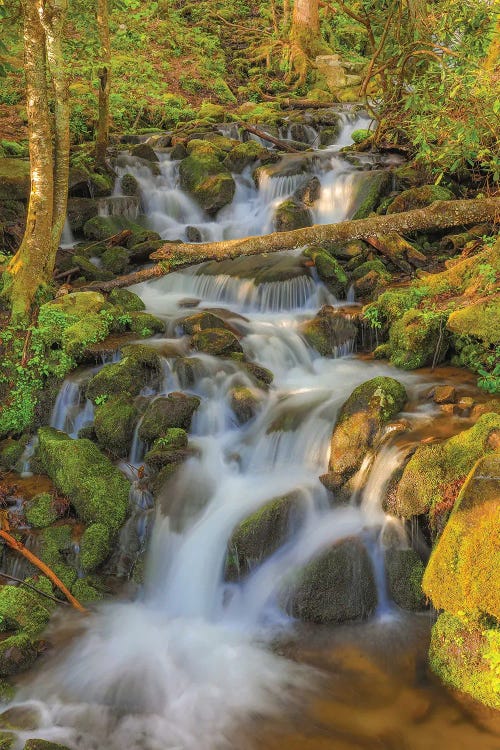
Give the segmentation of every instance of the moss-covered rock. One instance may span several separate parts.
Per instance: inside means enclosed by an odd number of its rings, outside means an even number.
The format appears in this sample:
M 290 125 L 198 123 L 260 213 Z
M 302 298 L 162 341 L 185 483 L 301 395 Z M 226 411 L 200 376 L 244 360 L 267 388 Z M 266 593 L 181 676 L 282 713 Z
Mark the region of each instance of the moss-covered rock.
M 268 150 L 255 141 L 252 140 L 245 143 L 240 143 L 231 149 L 231 150 L 224 160 L 224 165 L 232 172 L 237 173 L 241 173 L 244 168 L 255 162 L 268 154 Z
M 0 200 L 28 201 L 30 190 L 30 162 L 15 158 L 0 158 Z
M 103 269 L 115 275 L 123 273 L 129 264 L 129 254 L 126 248 L 118 246 L 114 246 L 109 248 L 102 254 L 101 259 Z
M 0 677 L 7 677 L 16 674 L 29 668 L 35 661 L 38 655 L 38 649 L 36 643 L 26 634 L 22 632 L 8 637 L 0 641 Z
M 402 315 L 400 319 L 395 321 L 390 330 L 389 337 L 390 359 L 393 364 L 400 368 L 409 370 L 441 362 L 445 357 L 448 350 L 448 337 L 445 332 L 446 318 L 443 314 L 414 309 L 410 309 Z
M 363 177 L 356 200 L 357 207 L 352 219 L 358 219 L 367 218 L 371 213 L 375 211 L 381 200 L 391 189 L 392 185 L 392 179 L 390 173 L 385 170 L 383 171 L 375 171 L 367 173 Z
M 7 470 L 11 470 L 15 468 L 25 449 L 27 440 L 23 438 L 17 440 L 10 438 L 8 438 L 0 442 L 0 466 Z
M 467 306 L 452 312 L 448 318 L 447 327 L 455 336 L 462 337 L 467 337 L 471 339 L 480 341 L 486 348 L 500 343 L 499 325 L 500 307 L 500 294 L 490 299 L 479 301 Z
M 357 331 L 356 326 L 349 320 L 330 306 L 324 306 L 313 319 L 300 325 L 300 331 L 308 344 L 323 356 L 328 357 L 337 356 L 342 347 L 348 346 L 356 340 Z
M 255 567 L 274 553 L 290 537 L 295 525 L 300 523 L 305 515 L 305 508 L 298 495 L 292 494 L 276 498 L 264 504 L 261 508 L 245 519 L 235 528 L 228 543 L 228 551 L 226 563 L 226 578 L 232 580 L 242 578 Z
M 77 292 L 65 295 L 41 306 L 38 318 L 37 337 L 47 348 L 56 349 L 61 348 L 69 355 L 77 359 L 84 353 L 88 345 L 101 341 L 108 335 L 113 316 L 107 314 L 106 301 L 101 293 L 90 292 Z
M 246 372 L 251 376 L 256 385 L 265 390 L 271 385 L 274 379 L 274 374 L 268 369 L 254 362 L 242 362 L 241 365 Z
M 370 558 L 362 542 L 356 537 L 343 540 L 337 543 L 303 568 L 290 584 L 286 595 L 287 601 L 287 610 L 292 616 L 308 622 L 323 623 L 339 623 L 347 621 L 367 618 L 374 610 L 377 604 L 377 593 Z
M 136 294 L 126 289 L 113 289 L 109 295 L 109 301 L 114 305 L 119 307 L 126 312 L 133 312 L 142 311 L 145 309 L 145 305 L 141 298 Z
M 478 459 L 495 450 L 500 432 L 500 414 L 485 414 L 480 417 L 474 426 L 441 443 L 421 446 L 416 451 L 406 466 L 396 492 L 387 508 L 389 512 L 404 518 L 422 514 L 430 511 L 432 524 L 438 531 L 443 525 L 443 520 L 453 506 L 462 484 Z
M 221 208 L 232 201 L 236 188 L 234 180 L 229 170 L 218 157 L 216 149 L 209 144 L 199 140 L 199 146 L 190 141 L 190 155 L 181 161 L 179 170 L 181 187 L 189 192 L 203 209 L 211 213 L 215 213 Z
M 67 212 L 67 216 L 69 224 L 73 232 L 82 232 L 85 223 L 99 215 L 99 203 L 97 199 L 93 198 L 70 198 L 68 201 Z
M 134 427 L 138 417 L 138 411 L 131 401 L 130 394 L 114 396 L 96 407 L 94 422 L 94 430 L 97 440 L 101 447 L 115 456 L 124 457 L 128 456 L 133 437 Z
M 425 606 L 425 596 L 422 590 L 422 580 L 425 568 L 423 562 L 413 549 L 388 548 L 385 553 L 385 567 L 389 594 L 396 604 L 403 609 L 410 610 L 422 610 Z
M 150 445 L 157 439 L 165 436 L 170 428 L 180 428 L 189 431 L 193 415 L 200 403 L 200 399 L 195 396 L 191 396 L 181 393 L 174 392 L 154 399 L 149 405 L 145 412 L 139 428 L 139 437 Z
M 207 329 L 195 333 L 191 339 L 191 345 L 195 350 L 200 351 L 213 356 L 228 356 L 233 353 L 238 352 L 243 352 L 240 342 L 234 333 L 225 329 L 217 328 Z
M 44 492 L 37 495 L 28 502 L 25 512 L 26 518 L 28 522 L 32 527 L 39 528 L 43 528 L 51 525 L 59 516 L 54 496 L 48 492 Z
M 94 523 L 89 525 L 82 535 L 80 543 L 80 563 L 83 570 L 88 573 L 94 570 L 106 560 L 110 553 L 111 549 L 111 536 L 110 529 L 107 525 L 100 523 Z
M 165 332 L 165 324 L 163 320 L 147 312 L 132 312 L 130 314 L 131 322 L 129 323 L 129 327 L 132 332 L 136 333 L 145 338 L 152 336 L 153 334 Z
M 161 361 L 157 352 L 152 348 L 142 345 L 130 345 L 122 348 L 123 359 L 119 362 L 107 365 L 98 372 L 89 382 L 86 389 L 86 396 L 93 402 L 98 397 L 126 394 L 138 395 L 142 388 L 146 386 L 152 386 L 157 383 L 161 373 Z
M 62 343 L 64 351 L 78 361 L 84 354 L 88 346 L 104 340 L 108 334 L 110 325 L 108 319 L 99 314 L 90 314 L 66 328 L 62 335 Z
M 312 214 L 308 207 L 303 203 L 294 198 L 289 198 L 281 203 L 275 210 L 274 223 L 275 232 L 288 231 L 311 226 L 312 224 Z
M 0 588 L 0 631 L 22 631 L 31 637 L 38 635 L 43 629 L 47 623 L 54 607 L 53 603 L 48 599 L 23 586 L 5 585 Z M 36 587 L 51 593 L 51 586 L 49 580 L 44 578 L 37 582 Z
M 346 274 L 339 262 L 333 257 L 323 248 L 311 246 L 304 251 L 304 255 L 313 260 L 319 277 L 327 286 L 332 293 L 338 298 L 345 297 L 348 279 Z
M 424 590 L 437 609 L 443 609 L 455 616 L 480 621 L 485 614 L 500 620 L 500 590 L 498 584 L 498 571 L 500 567 L 500 453 L 496 452 L 480 458 L 471 469 L 456 501 L 444 530 L 431 556 L 424 577 Z M 496 416 L 497 432 L 500 439 L 500 421 Z M 457 467 L 457 477 L 464 469 Z M 469 435 L 468 443 L 472 443 L 473 436 Z M 463 455 L 457 459 L 463 463 Z M 482 446 L 479 439 L 479 451 Z
M 99 242 L 107 239 L 125 230 L 130 230 L 131 234 L 125 242 L 125 246 L 130 249 L 138 244 L 148 241 L 160 240 L 159 236 L 156 232 L 146 229 L 138 224 L 122 216 L 98 216 L 88 221 L 84 226 L 84 234 L 86 239 Z
M 351 138 L 354 143 L 357 144 L 361 143 L 371 137 L 371 132 L 367 129 L 357 129 L 351 133 Z
M 221 317 L 210 311 L 200 311 L 188 316 L 179 322 L 179 326 L 183 332 L 188 335 L 192 335 L 200 331 L 203 331 L 209 329 L 226 329 L 232 331 L 232 327 Z
M 143 143 L 133 146 L 130 151 L 133 156 L 155 163 L 160 161 L 153 148 L 149 144 Z
M 383 426 L 403 408 L 407 398 L 406 390 L 402 384 L 390 377 L 378 376 L 362 384 L 356 388 L 341 408 L 331 439 L 331 450 L 328 473 L 321 478 L 326 487 L 333 490 L 340 488 L 360 467 L 364 457 L 375 445 L 380 436 Z
M 357 265 L 354 270 L 350 273 L 351 278 L 355 280 L 361 279 L 366 274 L 369 272 L 374 271 L 386 282 L 390 280 L 391 276 L 383 262 L 379 259 L 373 259 L 375 260 L 366 261 Z
M 69 750 L 69 747 L 57 743 L 41 739 L 29 739 L 25 744 L 23 750 Z
M 432 630 L 429 658 L 431 669 L 449 686 L 469 694 L 475 699 L 495 709 L 500 709 L 498 653 L 500 652 L 500 630 L 496 627 L 477 627 L 465 622 L 461 619 L 446 612 L 440 615 Z
M 239 386 L 232 389 L 230 395 L 230 399 L 231 407 L 239 424 L 244 424 L 254 417 L 258 408 L 261 398 L 261 394 L 255 389 L 243 386 Z
M 424 185 L 420 187 L 414 187 L 404 191 L 395 198 L 387 208 L 387 214 L 397 213 L 425 207 L 436 201 L 441 201 L 453 200 L 455 197 L 451 191 L 444 187 L 436 185 Z
M 114 277 L 111 272 L 104 269 L 84 256 L 77 255 L 73 255 L 71 259 L 73 264 L 78 268 L 82 277 L 88 281 L 103 281 L 110 280 Z
M 139 185 L 136 178 L 132 174 L 127 173 L 122 177 L 120 181 L 120 185 L 122 193 L 126 196 L 135 196 L 139 195 L 140 191 Z
M 42 464 L 46 472 L 51 478 L 58 490 L 69 498 L 79 517 L 87 524 L 102 523 L 115 533 L 123 523 L 127 515 L 130 485 L 123 475 L 99 450 L 93 443 L 85 439 L 72 440 L 66 434 L 45 426 L 39 430 L 39 453 Z
M 78 578 L 71 588 L 71 592 L 77 600 L 83 603 L 88 603 L 102 600 L 104 597 L 103 593 L 93 586 L 88 577 L 84 578 Z

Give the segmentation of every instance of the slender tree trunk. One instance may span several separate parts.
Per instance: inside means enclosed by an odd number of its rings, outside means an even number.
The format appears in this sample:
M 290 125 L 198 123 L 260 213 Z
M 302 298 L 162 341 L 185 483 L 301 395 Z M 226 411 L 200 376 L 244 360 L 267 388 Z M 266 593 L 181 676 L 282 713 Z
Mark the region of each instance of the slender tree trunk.
M 316 56 L 328 50 L 321 37 L 319 15 L 319 0 L 295 0 L 290 33 L 290 43 L 291 47 L 290 60 L 292 68 L 298 75 L 297 87 L 305 82 L 309 66 Z
M 109 15 L 108 0 L 97 0 L 97 25 L 101 51 L 102 66 L 98 72 L 100 82 L 99 87 L 98 122 L 96 145 L 96 164 L 98 168 L 106 170 L 106 154 L 108 146 L 109 136 L 109 123 L 110 119 L 109 104 L 111 81 L 111 53 L 109 23 Z
M 48 0 L 40 4 L 40 17 L 45 31 L 48 68 L 53 82 L 55 99 L 54 120 L 54 190 L 52 228 L 52 251 L 54 259 L 58 249 L 67 213 L 67 205 L 69 170 L 70 142 L 70 114 L 67 76 L 64 61 L 62 49 L 62 38 L 68 3 L 67 0 Z
M 47 98 L 45 35 L 38 12 L 38 3 L 31 0 L 23 0 L 22 5 L 24 25 L 24 34 L 26 93 L 31 173 L 31 188 L 26 228 L 22 243 L 7 269 L 10 279 L 8 291 L 11 301 L 12 319 L 20 319 L 27 317 L 39 286 L 51 277 L 55 258 L 52 248 L 52 225 L 54 201 L 52 135 L 51 120 Z
M 487 70 L 493 71 L 500 68 L 500 12 L 496 16 L 496 20 L 492 38 L 489 47 L 487 55 L 485 59 L 484 66 Z
M 288 27 L 290 20 L 290 0 L 283 0 L 283 28 L 285 31 L 289 28 Z

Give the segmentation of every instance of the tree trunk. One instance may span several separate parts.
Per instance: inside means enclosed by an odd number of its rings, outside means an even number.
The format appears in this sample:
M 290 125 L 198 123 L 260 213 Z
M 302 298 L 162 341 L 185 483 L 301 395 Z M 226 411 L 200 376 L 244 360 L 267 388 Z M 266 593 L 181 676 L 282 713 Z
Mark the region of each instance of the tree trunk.
M 291 52 L 290 57 L 291 64 L 298 76 L 297 87 L 305 82 L 310 62 L 319 54 L 326 51 L 325 46 L 321 38 L 319 18 L 319 0 L 295 0 L 290 33 Z
M 70 114 L 68 88 L 68 83 L 62 49 L 62 39 L 68 4 L 68 0 L 49 0 L 40 7 L 40 17 L 45 31 L 48 68 L 53 82 L 55 99 L 54 118 L 54 188 L 52 230 L 52 252 L 54 258 L 49 262 L 54 263 L 63 230 L 67 212 L 70 149 Z
M 498 13 L 496 17 L 495 28 L 494 26 L 493 33 L 487 55 L 485 59 L 484 66 L 488 71 L 494 71 L 500 68 L 500 13 Z
M 106 282 L 96 282 L 84 288 L 106 291 L 116 288 L 128 286 L 170 273 L 179 269 L 207 261 L 231 259 L 239 256 L 264 254 L 299 248 L 311 244 L 344 244 L 352 240 L 370 238 L 391 233 L 408 234 L 418 231 L 427 231 L 472 225 L 482 222 L 494 222 L 500 216 L 500 197 L 470 200 L 438 201 L 428 207 L 400 213 L 342 222 L 337 224 L 321 225 L 268 235 L 210 243 L 189 244 L 167 243 L 152 254 L 149 258 L 162 261 L 149 268 Z
M 98 73 L 100 82 L 99 87 L 98 122 L 96 145 L 96 166 L 102 170 L 106 170 L 106 156 L 109 138 L 109 123 L 110 119 L 109 108 L 109 102 L 111 82 L 111 51 L 109 25 L 109 17 L 108 0 L 97 0 L 97 24 L 101 53 L 102 66 Z
M 52 252 L 52 225 L 54 200 L 52 135 L 47 93 L 45 35 L 38 13 L 37 4 L 31 0 L 23 0 L 22 4 L 24 27 L 26 93 L 31 173 L 31 188 L 26 228 L 22 243 L 6 270 L 11 278 L 7 292 L 11 300 L 12 319 L 21 319 L 27 317 L 39 286 L 51 277 L 55 256 Z

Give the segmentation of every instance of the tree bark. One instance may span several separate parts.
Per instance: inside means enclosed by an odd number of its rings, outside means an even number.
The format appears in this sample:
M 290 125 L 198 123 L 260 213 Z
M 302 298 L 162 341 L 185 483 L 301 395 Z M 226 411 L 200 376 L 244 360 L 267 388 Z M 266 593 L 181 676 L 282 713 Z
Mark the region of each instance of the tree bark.
M 38 287 L 51 276 L 54 268 L 49 266 L 52 255 L 52 225 L 54 205 L 53 158 L 51 120 L 47 96 L 45 34 L 38 12 L 38 4 L 30 0 L 22 0 L 24 31 L 24 52 L 31 177 L 31 187 L 26 228 L 21 245 L 6 269 L 10 279 L 7 291 L 11 302 L 11 314 L 13 319 L 27 318 Z
M 239 127 L 241 127 L 248 132 L 258 136 L 263 140 L 265 140 L 275 145 L 283 151 L 291 153 L 301 153 L 289 144 L 272 136 L 265 132 L 259 129 L 249 125 L 245 123 L 238 123 Z
M 109 26 L 109 15 L 108 0 L 97 0 L 97 25 L 101 51 L 102 68 L 98 71 L 99 78 L 99 82 L 98 125 L 96 143 L 96 166 L 102 170 L 106 170 L 106 156 L 109 138 L 109 123 L 110 119 L 109 108 L 109 103 L 111 83 L 111 50 Z
M 264 254 L 300 248 L 309 244 L 341 244 L 358 239 L 366 239 L 390 233 L 409 234 L 419 231 L 427 231 L 472 225 L 482 222 L 494 222 L 500 219 L 500 197 L 470 200 L 438 201 L 425 208 L 405 212 L 325 225 L 321 225 L 268 235 L 210 243 L 189 244 L 167 243 L 152 254 L 150 258 L 161 262 L 149 268 L 106 282 L 95 282 L 83 288 L 107 291 L 115 288 L 128 286 L 168 274 L 179 269 L 207 261 L 218 261 L 242 256 Z
M 70 150 L 70 115 L 68 82 L 62 49 L 62 38 L 69 0 L 47 0 L 41 3 L 39 11 L 42 24 L 45 31 L 45 38 L 48 67 L 54 88 L 55 101 L 54 116 L 54 185 L 51 253 L 53 257 L 52 264 L 55 260 L 66 218 L 67 210 Z
M 291 47 L 290 62 L 293 69 L 298 75 L 296 86 L 300 86 L 305 82 L 309 63 L 318 55 L 326 51 L 326 47 L 321 38 L 319 15 L 319 0 L 295 0 L 293 9 L 292 22 L 290 30 L 290 43 Z

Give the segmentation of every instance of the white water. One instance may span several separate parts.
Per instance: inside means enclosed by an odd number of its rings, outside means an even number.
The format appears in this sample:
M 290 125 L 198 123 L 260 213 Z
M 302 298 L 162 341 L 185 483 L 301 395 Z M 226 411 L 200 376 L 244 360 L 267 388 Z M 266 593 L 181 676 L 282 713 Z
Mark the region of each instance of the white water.
M 33 706 L 39 715 L 37 731 L 18 732 L 16 750 L 32 735 L 83 750 L 163 750 L 167 748 L 215 750 L 235 747 L 233 734 L 237 725 L 253 716 L 266 717 L 280 712 L 296 691 L 314 683 L 314 673 L 273 654 L 272 642 L 293 624 L 280 607 L 280 593 L 291 572 L 340 539 L 358 534 L 375 542 L 386 519 L 381 507 L 389 467 L 397 466 L 398 454 L 388 445 L 376 457 L 360 502 L 355 493 L 351 505 L 333 508 L 318 478 L 328 466 L 329 439 L 337 410 L 356 385 L 376 375 L 393 373 L 385 365 L 362 362 L 348 356 L 325 360 L 306 345 L 298 326 L 325 302 L 335 302 L 324 287 L 308 276 L 285 282 L 256 286 L 251 280 L 200 275 L 194 269 L 135 288 L 151 311 L 168 317 L 173 328 L 177 318 L 190 313 L 179 304 L 187 297 L 197 297 L 203 307 L 229 306 L 242 333 L 241 343 L 247 357 L 271 369 L 276 377 L 268 393 L 262 393 L 256 417 L 240 428 L 231 409 L 231 388 L 253 384 L 240 364 L 194 353 L 200 364 L 190 391 L 202 397 L 192 425 L 190 445 L 197 450 L 165 488 L 157 507 L 144 588 L 136 602 L 105 604 L 81 623 L 82 634 L 17 693 L 17 704 Z M 164 159 L 158 178 L 134 163 L 118 167 L 137 177 L 150 220 L 168 237 L 190 223 L 196 210 L 204 232 L 247 232 L 263 213 L 262 197 L 248 186 L 248 176 L 239 177 L 240 199 L 211 222 L 175 186 L 176 164 Z M 223 580 L 227 544 L 236 525 L 268 501 L 298 491 L 304 512 L 301 524 L 292 526 L 286 543 L 238 584 Z M 91 406 L 81 400 L 81 380 L 67 380 L 58 397 L 51 424 L 74 436 L 92 415 Z M 122 532 L 123 547 L 130 535 L 143 543 L 145 518 L 152 518 L 151 499 L 136 486 L 131 492 L 132 516 Z M 322 213 L 350 211 L 343 202 L 349 179 L 327 174 L 325 185 L 331 194 Z M 165 377 L 160 392 L 179 390 L 184 385 L 171 358 L 164 362 Z M 135 431 L 130 462 L 140 463 L 144 449 Z M 390 608 L 378 568 L 379 605 Z M 293 415 L 289 431 L 279 429 L 280 418 Z M 348 341 L 338 355 L 348 354 L 354 343 Z M 400 374 L 410 388 L 415 376 Z M 128 562 L 118 554 L 117 571 Z

